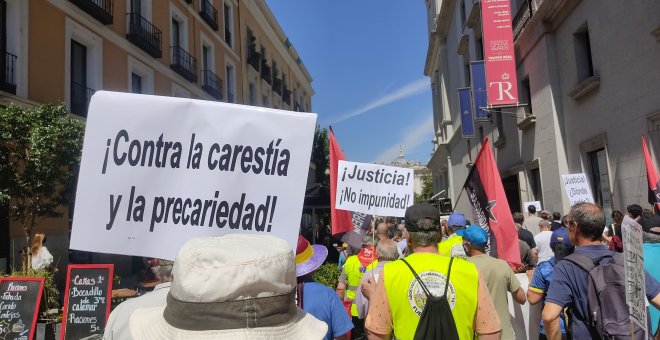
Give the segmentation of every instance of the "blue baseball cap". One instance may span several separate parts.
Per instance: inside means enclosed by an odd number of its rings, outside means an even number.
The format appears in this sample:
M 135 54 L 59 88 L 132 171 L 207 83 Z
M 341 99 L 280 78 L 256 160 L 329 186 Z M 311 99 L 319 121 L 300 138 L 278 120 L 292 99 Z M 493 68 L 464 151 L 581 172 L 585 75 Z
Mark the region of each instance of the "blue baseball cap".
M 553 246 L 560 243 L 565 245 L 569 247 L 573 247 L 573 244 L 571 243 L 569 235 L 566 228 L 559 228 L 552 232 L 551 238 L 550 245 Z
M 466 224 L 466 220 L 465 216 L 461 213 L 460 213 L 455 212 L 448 216 L 448 226 L 453 229 L 460 229 L 465 228 Z
M 481 247 L 485 246 L 488 242 L 488 236 L 485 230 L 478 226 L 470 225 L 464 231 L 462 236 L 464 240 L 469 242 L 472 245 L 476 247 Z

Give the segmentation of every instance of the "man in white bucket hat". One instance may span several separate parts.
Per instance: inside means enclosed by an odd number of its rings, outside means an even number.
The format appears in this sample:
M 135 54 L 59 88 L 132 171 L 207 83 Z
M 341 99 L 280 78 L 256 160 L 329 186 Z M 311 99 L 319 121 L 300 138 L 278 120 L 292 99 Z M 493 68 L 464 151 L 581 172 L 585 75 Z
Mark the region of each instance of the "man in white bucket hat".
M 136 310 L 131 316 L 130 329 L 133 339 L 322 339 L 327 331 L 327 325 L 297 308 L 295 299 L 296 285 L 296 269 L 293 252 L 287 242 L 274 236 L 262 235 L 232 234 L 220 237 L 192 239 L 186 242 L 177 255 L 173 271 L 173 280 L 166 306 Z

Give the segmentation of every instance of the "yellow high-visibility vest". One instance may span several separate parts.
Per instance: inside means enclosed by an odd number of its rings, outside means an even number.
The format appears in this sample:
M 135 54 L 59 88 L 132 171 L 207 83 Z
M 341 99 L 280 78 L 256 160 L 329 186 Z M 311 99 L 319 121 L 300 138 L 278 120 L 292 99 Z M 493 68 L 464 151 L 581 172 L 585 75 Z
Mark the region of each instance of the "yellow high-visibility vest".
M 383 278 L 392 317 L 395 338 L 403 340 L 413 339 L 421 314 L 426 303 L 426 295 L 409 268 L 401 260 L 385 264 Z M 452 266 L 450 278 L 450 284 L 447 294 L 460 339 L 472 339 L 474 334 L 473 322 L 477 309 L 478 285 L 478 273 L 474 264 L 461 259 L 454 259 Z M 405 258 L 414 269 L 434 296 L 442 296 L 444 289 L 450 258 L 432 253 L 414 253 Z
M 459 236 L 455 234 L 450 237 L 442 242 L 438 243 L 438 253 L 445 256 L 452 257 L 457 257 L 465 259 L 465 254 L 464 250 L 462 246 L 463 240 L 462 236 Z
M 356 254 L 348 258 L 344 266 L 344 269 L 347 277 L 348 285 L 346 292 L 346 300 L 351 300 L 352 302 L 355 298 L 357 289 L 362 277 L 366 271 L 374 269 L 377 265 L 378 261 L 376 260 L 370 264 L 366 267 L 363 267 L 358 258 Z M 351 306 L 351 312 L 352 316 L 358 316 L 358 310 L 354 302 Z

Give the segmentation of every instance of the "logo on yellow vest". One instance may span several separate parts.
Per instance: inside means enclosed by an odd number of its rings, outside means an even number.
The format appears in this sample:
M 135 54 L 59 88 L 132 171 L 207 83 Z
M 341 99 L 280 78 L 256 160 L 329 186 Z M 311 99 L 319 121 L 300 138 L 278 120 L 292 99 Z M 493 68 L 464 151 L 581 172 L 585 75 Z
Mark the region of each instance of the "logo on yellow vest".
M 423 289 L 417 280 L 418 279 L 413 279 L 409 286 L 407 296 L 412 310 L 420 317 L 426 303 L 427 298 Z M 420 274 L 419 275 L 432 295 L 438 297 L 444 295 L 445 286 L 445 282 L 447 282 L 446 276 L 440 273 L 432 271 L 427 271 Z M 456 292 L 453 284 L 450 282 L 447 294 L 447 298 L 451 308 L 453 309 L 456 301 Z

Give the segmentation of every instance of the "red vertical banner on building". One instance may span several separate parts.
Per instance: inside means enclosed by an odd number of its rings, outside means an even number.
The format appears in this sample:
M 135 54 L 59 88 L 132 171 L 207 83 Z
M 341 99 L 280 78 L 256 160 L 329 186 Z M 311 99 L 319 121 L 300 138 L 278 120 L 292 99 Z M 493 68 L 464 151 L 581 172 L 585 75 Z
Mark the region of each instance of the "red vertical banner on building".
M 330 128 L 329 140 L 330 158 L 329 164 L 330 172 L 330 195 L 331 219 L 332 235 L 348 232 L 353 230 L 353 225 L 351 217 L 351 212 L 346 210 L 340 210 L 335 208 L 336 191 L 337 187 L 338 163 L 339 160 L 347 160 L 336 140 L 332 128 Z
M 518 97 L 515 56 L 512 27 L 512 15 L 510 5 L 510 0 L 482 0 L 482 19 L 484 54 L 487 88 L 487 98 L 489 106 L 518 104 Z
M 658 175 L 655 166 L 651 157 L 649 153 L 647 145 L 644 137 L 642 134 L 642 144 L 645 161 L 647 176 L 648 184 L 649 186 L 648 203 L 653 205 L 660 210 L 660 186 L 658 182 Z

